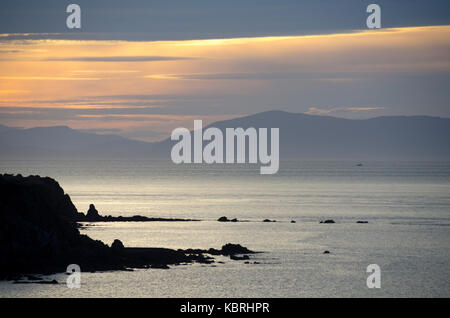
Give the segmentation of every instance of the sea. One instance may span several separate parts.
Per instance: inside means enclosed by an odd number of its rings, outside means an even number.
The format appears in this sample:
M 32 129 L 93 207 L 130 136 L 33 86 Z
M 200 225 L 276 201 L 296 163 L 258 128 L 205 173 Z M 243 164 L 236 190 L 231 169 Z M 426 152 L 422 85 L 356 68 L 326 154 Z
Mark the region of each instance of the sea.
M 48 176 L 57 180 L 79 211 L 86 212 L 92 203 L 102 215 L 124 216 L 141 215 L 150 217 L 199 219 L 195 222 L 125 222 L 88 224 L 80 232 L 109 244 L 119 238 L 127 247 L 218 248 L 227 243 L 240 244 L 259 253 L 252 255 L 248 262 L 220 256 L 211 264 L 193 264 L 172 266 L 168 269 L 139 269 L 132 271 L 81 272 L 81 288 L 68 288 L 66 284 L 67 274 L 61 273 L 43 277 L 58 280 L 58 285 L 19 284 L 9 281 L 0 281 L 0 297 L 280 297 L 450 297 L 450 162 L 366 161 L 281 161 L 279 172 L 273 175 L 261 175 L 256 164 L 176 164 L 161 161 L 89 160 L 11 160 L 0 162 L 0 173 Z M 379 265 L 378 287 L 371 284 L 373 272 L 367 271 L 370 264 Z M 216 221 L 221 216 L 238 219 L 244 222 L 226 223 Z M 328 219 L 335 220 L 334 224 L 319 223 Z M 266 218 L 277 222 L 262 222 Z

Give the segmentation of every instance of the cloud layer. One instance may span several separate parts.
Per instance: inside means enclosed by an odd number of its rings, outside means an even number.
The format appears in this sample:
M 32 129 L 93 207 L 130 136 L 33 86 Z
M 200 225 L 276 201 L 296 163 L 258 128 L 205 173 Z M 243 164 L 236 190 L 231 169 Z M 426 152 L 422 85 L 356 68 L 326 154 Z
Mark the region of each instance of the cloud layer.
M 450 76 L 450 26 L 435 26 L 361 31 L 323 35 L 238 38 L 158 42 L 38 40 L 15 41 L 11 40 L 0 41 L 0 123 L 15 126 L 67 125 L 74 128 L 116 132 L 139 139 L 150 140 L 169 134 L 173 128 L 181 126 L 191 127 L 193 118 L 203 119 L 207 122 L 274 109 L 323 115 L 331 115 L 355 118 L 383 115 L 433 115 L 450 117 L 448 85 Z

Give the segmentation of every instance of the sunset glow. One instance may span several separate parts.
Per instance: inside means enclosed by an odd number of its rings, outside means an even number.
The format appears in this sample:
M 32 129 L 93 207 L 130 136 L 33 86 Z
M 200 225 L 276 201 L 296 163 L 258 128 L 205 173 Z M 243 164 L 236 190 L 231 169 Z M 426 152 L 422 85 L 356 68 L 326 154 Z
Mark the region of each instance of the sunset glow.
M 0 124 L 27 127 L 53 125 L 67 125 L 73 128 L 116 128 L 126 131 L 147 128 L 164 136 L 175 127 L 188 124 L 193 117 L 202 118 L 206 123 L 243 114 L 236 110 L 242 98 L 256 98 L 266 90 L 275 89 L 283 96 L 283 84 L 292 83 L 305 88 L 324 83 L 333 89 L 368 80 L 369 76 L 407 76 L 411 74 L 437 74 L 450 72 L 450 26 L 430 26 L 379 30 L 375 32 L 363 31 L 341 34 L 243 38 L 204 40 L 142 42 L 118 41 L 22 40 L 3 40 L 0 44 Z M 388 109 L 385 105 L 344 105 L 355 112 Z M 304 111 L 311 109 L 316 113 L 328 113 L 315 105 L 304 105 Z M 329 105 L 327 109 L 346 108 L 339 105 Z M 150 140 L 155 138 L 142 136 L 136 138 Z

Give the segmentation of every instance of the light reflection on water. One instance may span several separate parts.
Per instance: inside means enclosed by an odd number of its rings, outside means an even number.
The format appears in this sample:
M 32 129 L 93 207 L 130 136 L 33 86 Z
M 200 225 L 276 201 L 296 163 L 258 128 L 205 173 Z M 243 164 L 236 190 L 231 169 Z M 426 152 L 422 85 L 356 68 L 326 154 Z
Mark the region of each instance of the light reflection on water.
M 127 246 L 154 246 L 174 248 L 218 248 L 228 242 L 239 243 L 254 250 L 266 251 L 254 257 L 261 264 L 245 264 L 227 259 L 216 267 L 200 265 L 177 266 L 169 270 L 142 270 L 131 272 L 84 273 L 82 289 L 70 290 L 64 286 L 0 284 L 0 296 L 68 296 L 219 297 L 227 297 L 382 296 L 450 296 L 450 270 L 448 264 L 450 253 L 450 163 L 366 162 L 361 168 L 350 162 L 281 162 L 279 175 L 261 177 L 258 166 L 178 166 L 162 163 L 112 161 L 108 162 L 94 161 L 1 161 L 0 172 L 48 175 L 58 180 L 80 211 L 86 211 L 90 203 L 94 203 L 101 214 L 189 218 L 203 219 L 201 222 L 168 222 L 97 224 L 82 231 L 90 236 L 109 244 L 117 237 Z M 368 290 L 365 284 L 367 264 L 378 263 L 382 270 L 382 290 Z M 243 223 L 219 223 L 214 220 L 223 215 L 251 221 Z M 330 225 L 318 224 L 324 218 L 333 218 L 338 223 Z M 276 219 L 277 223 L 262 223 L 263 218 Z M 368 220 L 370 224 L 355 224 L 359 219 Z M 322 255 L 323 250 L 331 250 L 331 255 Z M 64 281 L 66 277 L 57 275 L 58 280 Z

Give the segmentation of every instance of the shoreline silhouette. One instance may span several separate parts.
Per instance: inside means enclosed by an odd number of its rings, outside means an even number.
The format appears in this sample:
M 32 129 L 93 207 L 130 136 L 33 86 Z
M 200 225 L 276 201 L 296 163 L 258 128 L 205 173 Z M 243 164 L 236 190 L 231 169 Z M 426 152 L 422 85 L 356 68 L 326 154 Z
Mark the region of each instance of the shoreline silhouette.
M 221 249 L 211 248 L 207 250 L 197 249 L 182 249 L 125 247 L 120 240 L 115 240 L 113 244 L 109 246 L 98 240 L 94 240 L 79 232 L 77 222 L 86 217 L 83 213 L 78 212 L 70 198 L 54 179 L 48 177 L 2 174 L 0 180 L 0 280 L 17 280 L 27 274 L 49 274 L 65 272 L 68 264 L 77 264 L 85 272 L 113 270 L 129 270 L 135 268 L 158 268 L 167 269 L 169 265 L 176 265 L 196 262 L 210 264 L 214 262 L 214 255 L 228 256 L 233 260 L 249 259 L 248 255 L 254 252 L 238 244 L 224 244 Z M 92 204 L 88 217 L 103 219 Z

